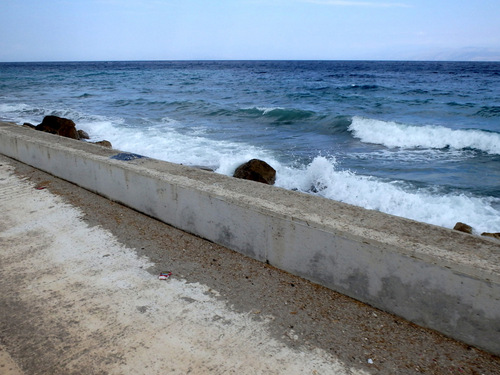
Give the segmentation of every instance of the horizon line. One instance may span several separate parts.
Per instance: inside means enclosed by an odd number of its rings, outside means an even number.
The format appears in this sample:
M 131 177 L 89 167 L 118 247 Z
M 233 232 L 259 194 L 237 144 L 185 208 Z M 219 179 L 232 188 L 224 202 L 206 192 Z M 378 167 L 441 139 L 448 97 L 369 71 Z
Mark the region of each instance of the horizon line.
M 500 60 L 464 60 L 442 59 L 431 59 L 427 60 L 423 59 L 217 59 L 201 58 L 199 59 L 125 59 L 81 60 L 31 60 L 17 61 L 13 60 L 9 61 L 0 61 L 1 64 L 16 63 L 103 63 L 126 62 L 295 62 L 332 62 L 336 61 L 341 62 L 355 61 L 360 62 L 467 62 L 471 63 L 478 62 L 488 62 L 493 63 L 500 62 Z

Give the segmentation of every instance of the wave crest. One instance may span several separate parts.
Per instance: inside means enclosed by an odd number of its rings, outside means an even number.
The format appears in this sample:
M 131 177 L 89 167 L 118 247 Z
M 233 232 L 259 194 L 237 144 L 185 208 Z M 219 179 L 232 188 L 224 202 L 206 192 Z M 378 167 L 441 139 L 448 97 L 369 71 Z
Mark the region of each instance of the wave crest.
M 293 122 L 299 120 L 307 119 L 315 116 L 315 112 L 311 111 L 292 108 L 272 107 L 254 107 L 250 108 L 241 109 L 240 111 L 248 115 L 259 117 L 266 117 L 271 119 L 277 122 Z
M 500 134 L 488 131 L 472 129 L 458 129 L 456 130 L 440 126 L 417 126 L 388 121 L 384 121 L 359 117 L 352 118 L 352 122 L 348 129 L 354 137 L 359 139 L 363 142 L 368 143 L 379 144 L 391 148 L 423 148 L 440 149 L 444 148 L 461 149 L 474 149 L 491 154 L 500 154 Z

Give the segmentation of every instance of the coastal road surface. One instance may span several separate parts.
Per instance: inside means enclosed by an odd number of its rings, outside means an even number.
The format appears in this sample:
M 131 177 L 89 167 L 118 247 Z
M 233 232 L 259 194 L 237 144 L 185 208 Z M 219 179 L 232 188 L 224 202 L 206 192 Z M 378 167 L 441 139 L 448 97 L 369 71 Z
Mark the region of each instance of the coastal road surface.
M 432 374 L 500 374 L 500 358 L 457 342 L 319 286 L 243 256 L 217 245 L 188 234 L 13 160 L 0 156 L 0 374 L 376 374 L 411 374 L 420 372 Z M 158 280 L 159 272 L 173 272 L 168 280 Z

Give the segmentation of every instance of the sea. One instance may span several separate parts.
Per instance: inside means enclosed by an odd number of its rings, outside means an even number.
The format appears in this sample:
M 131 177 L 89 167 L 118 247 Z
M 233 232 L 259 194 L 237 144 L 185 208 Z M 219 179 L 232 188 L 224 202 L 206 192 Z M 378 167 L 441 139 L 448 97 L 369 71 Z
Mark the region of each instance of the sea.
M 471 225 L 476 233 L 500 231 L 500 62 L 329 61 L 114 61 L 95 62 L 0 63 L 0 120 L 38 125 L 47 114 L 70 118 L 95 141 L 106 139 L 117 149 L 179 164 L 208 167 L 218 173 L 230 176 L 239 165 L 253 158 L 264 160 L 277 170 L 276 186 L 449 228 L 460 222 Z

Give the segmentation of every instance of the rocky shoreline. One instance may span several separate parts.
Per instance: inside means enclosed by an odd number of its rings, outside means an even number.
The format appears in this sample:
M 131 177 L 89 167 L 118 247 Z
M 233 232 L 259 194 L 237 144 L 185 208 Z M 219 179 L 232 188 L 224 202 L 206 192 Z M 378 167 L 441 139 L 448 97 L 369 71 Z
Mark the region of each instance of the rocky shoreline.
M 90 139 L 89 134 L 82 130 L 76 128 L 76 124 L 73 120 L 52 115 L 45 116 L 40 124 L 36 125 L 25 123 L 22 125 L 36 130 L 74 139 L 86 141 Z M 264 161 L 257 159 L 252 159 L 247 162 L 237 167 L 232 177 L 273 185 L 276 179 L 276 170 Z M 473 235 L 478 235 L 471 226 L 461 222 L 457 222 L 453 229 L 459 231 Z M 494 232 L 492 233 L 484 232 L 479 235 L 489 238 L 500 241 L 500 232 Z M 104 140 L 94 142 L 90 142 L 103 147 L 112 148 L 111 142 Z M 204 167 L 197 167 L 206 170 L 214 170 Z
M 70 119 L 50 115 L 52 116 L 45 116 L 40 124 L 36 125 L 29 123 L 24 123 L 23 126 L 37 130 L 77 140 L 86 140 L 91 139 L 87 132 L 76 128 L 76 124 Z M 112 144 L 106 140 L 101 141 L 93 142 L 92 143 L 108 148 L 112 148 Z

